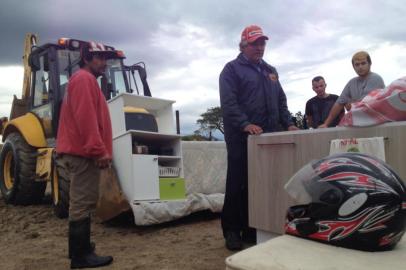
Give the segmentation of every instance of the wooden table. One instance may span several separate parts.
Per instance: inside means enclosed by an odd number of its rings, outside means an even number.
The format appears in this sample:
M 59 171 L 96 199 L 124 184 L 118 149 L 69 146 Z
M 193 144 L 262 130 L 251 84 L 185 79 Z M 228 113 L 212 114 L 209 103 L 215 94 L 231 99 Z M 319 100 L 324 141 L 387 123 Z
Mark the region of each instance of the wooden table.
M 283 234 L 283 227 L 287 208 L 294 203 L 283 188 L 286 182 L 304 165 L 314 159 L 319 159 L 329 155 L 330 141 L 334 139 L 379 137 L 385 137 L 385 151 L 386 161 L 406 182 L 406 121 L 383 124 L 375 127 L 351 128 L 340 127 L 334 128 L 271 133 L 254 136 L 250 136 L 248 140 L 249 200 L 249 225 L 258 229 L 259 242 L 270 238 L 272 234 Z

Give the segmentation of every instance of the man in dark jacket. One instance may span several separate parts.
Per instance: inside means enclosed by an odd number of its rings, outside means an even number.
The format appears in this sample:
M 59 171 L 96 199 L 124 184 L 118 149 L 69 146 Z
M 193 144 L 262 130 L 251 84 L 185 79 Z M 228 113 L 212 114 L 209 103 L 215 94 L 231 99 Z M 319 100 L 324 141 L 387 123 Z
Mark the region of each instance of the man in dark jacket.
M 226 247 L 230 250 L 241 250 L 243 242 L 256 242 L 255 230 L 248 227 L 248 172 L 247 149 L 247 138 L 249 134 L 256 135 L 265 132 L 272 132 L 286 130 L 297 130 L 292 121 L 287 105 L 285 94 L 279 82 L 276 69 L 262 60 L 268 37 L 264 35 L 262 29 L 254 24 L 244 29 L 241 36 L 240 48 L 241 52 L 236 59 L 226 64 L 220 75 L 220 98 L 223 117 L 228 164 L 225 199 L 222 214 L 222 228 L 226 243 Z
M 67 172 L 70 181 L 69 222 L 69 253 L 72 269 L 96 267 L 110 264 L 114 258 L 110 256 L 99 256 L 94 253 L 94 244 L 90 242 L 90 231 L 91 225 L 90 214 L 95 209 L 99 192 L 99 181 L 101 170 L 110 166 L 112 159 L 112 128 L 107 103 L 96 79 L 103 74 L 106 67 L 106 59 L 114 56 L 114 51 L 105 50 L 102 44 L 92 42 L 83 46 L 81 53 L 80 70 L 73 74 L 69 81 L 67 91 L 62 102 L 61 113 L 59 121 L 56 151 L 58 155 L 57 162 Z

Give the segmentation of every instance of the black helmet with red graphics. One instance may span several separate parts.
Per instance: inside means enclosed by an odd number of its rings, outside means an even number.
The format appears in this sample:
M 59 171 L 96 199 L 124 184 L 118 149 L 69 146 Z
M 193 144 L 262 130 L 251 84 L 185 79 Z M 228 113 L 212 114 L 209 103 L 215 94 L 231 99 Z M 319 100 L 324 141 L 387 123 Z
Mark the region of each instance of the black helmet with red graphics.
M 299 204 L 289 208 L 285 227 L 285 233 L 344 247 L 364 250 L 375 251 L 392 249 L 404 234 L 406 225 L 406 187 L 398 175 L 382 161 L 374 157 L 358 153 L 345 153 L 329 156 L 320 160 L 311 162 L 305 166 L 294 175 L 285 186 L 286 191 Z

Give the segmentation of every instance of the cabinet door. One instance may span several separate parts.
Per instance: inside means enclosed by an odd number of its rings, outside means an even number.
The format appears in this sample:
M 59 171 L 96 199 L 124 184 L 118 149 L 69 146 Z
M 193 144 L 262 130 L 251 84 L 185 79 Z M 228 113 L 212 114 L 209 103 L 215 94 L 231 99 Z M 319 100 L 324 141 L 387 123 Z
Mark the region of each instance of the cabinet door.
M 248 185 L 249 195 L 249 225 L 263 230 L 268 229 L 272 232 L 277 233 L 283 233 L 283 226 L 285 221 L 286 209 L 292 204 L 292 200 L 284 190 L 284 186 L 289 179 L 294 174 L 295 156 L 295 143 L 291 140 L 287 140 L 279 142 L 272 141 L 257 143 L 256 141 L 250 144 L 249 150 L 250 152 L 248 160 L 249 166 L 249 181 Z
M 134 189 L 134 196 L 132 200 L 159 200 L 159 180 L 158 161 L 158 157 L 153 155 L 132 155 L 133 167 L 132 171 L 134 183 L 133 187 Z

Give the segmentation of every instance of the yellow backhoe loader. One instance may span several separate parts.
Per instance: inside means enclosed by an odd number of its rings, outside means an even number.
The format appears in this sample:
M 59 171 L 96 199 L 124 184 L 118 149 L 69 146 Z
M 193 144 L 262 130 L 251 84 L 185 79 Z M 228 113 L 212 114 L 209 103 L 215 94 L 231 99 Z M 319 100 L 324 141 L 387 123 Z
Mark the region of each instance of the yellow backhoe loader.
M 26 34 L 24 56 L 24 78 L 22 96 L 20 100 L 14 95 L 10 117 L 1 119 L 1 125 L 2 139 L 4 143 L 0 156 L 0 189 L 4 199 L 7 203 L 25 205 L 36 203 L 42 200 L 48 181 L 52 187 L 52 196 L 55 214 L 61 218 L 67 217 L 69 201 L 69 182 L 63 168 L 59 166 L 55 160 L 54 150 L 58 127 L 60 107 L 69 78 L 78 68 L 81 47 L 87 42 L 81 40 L 62 38 L 56 43 L 49 43 L 39 46 L 37 44 L 37 36 L 33 34 Z M 117 54 L 116 58 L 108 60 L 105 75 L 99 78 L 98 81 L 107 100 L 122 92 L 132 93 L 132 83 L 136 86 L 138 91 L 137 81 L 141 81 L 143 86 L 143 93 L 146 97 L 151 95 L 146 79 L 145 66 L 138 64 L 126 67 L 123 62 L 124 54 L 109 46 L 105 46 Z M 134 74 L 136 70 L 138 74 L 136 81 Z

